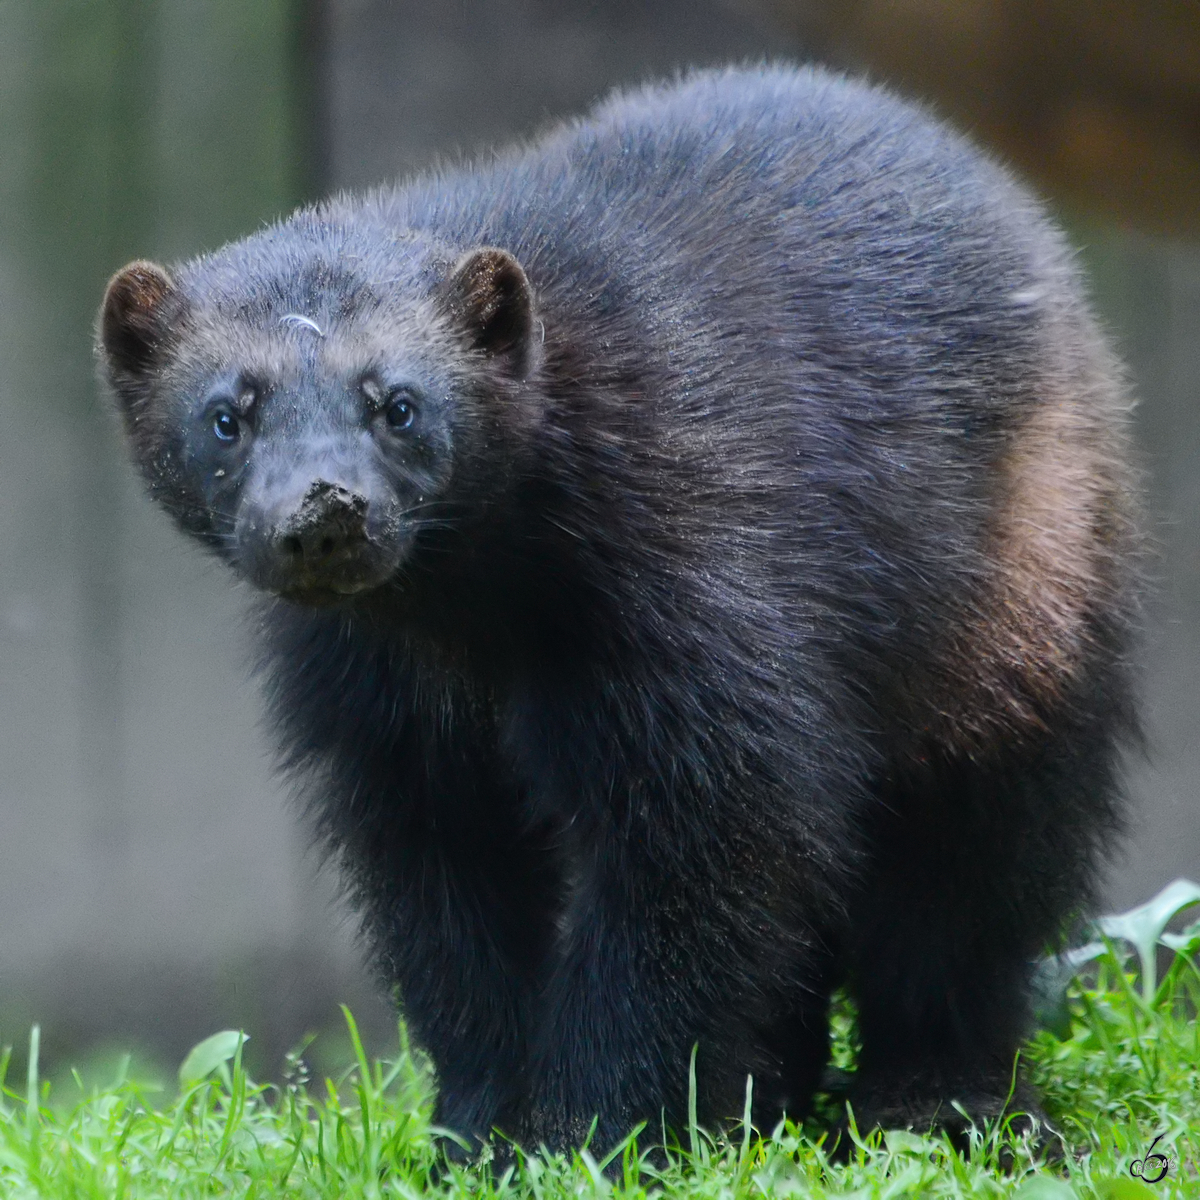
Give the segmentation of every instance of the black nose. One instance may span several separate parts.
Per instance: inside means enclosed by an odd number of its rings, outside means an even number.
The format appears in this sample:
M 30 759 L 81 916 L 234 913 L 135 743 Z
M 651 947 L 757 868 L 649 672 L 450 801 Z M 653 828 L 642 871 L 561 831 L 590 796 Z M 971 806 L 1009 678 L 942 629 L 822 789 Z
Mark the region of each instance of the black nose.
M 279 557 L 296 569 L 309 569 L 330 563 L 349 552 L 356 552 L 367 539 L 366 520 L 368 505 L 366 497 L 337 484 L 318 479 L 310 485 L 298 505 L 275 525 L 272 539 Z

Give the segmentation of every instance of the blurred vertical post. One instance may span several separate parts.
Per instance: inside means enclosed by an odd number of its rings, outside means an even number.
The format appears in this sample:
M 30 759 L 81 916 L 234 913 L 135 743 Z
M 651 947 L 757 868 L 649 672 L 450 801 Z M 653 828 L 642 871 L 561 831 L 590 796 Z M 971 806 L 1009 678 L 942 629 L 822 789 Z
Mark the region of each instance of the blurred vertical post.
M 70 450 L 66 457 L 70 478 L 67 545 L 75 573 L 75 714 L 77 774 L 84 790 L 86 843 L 96 848 L 91 865 L 108 882 L 124 875 L 121 853 L 131 834 L 123 765 L 124 709 L 121 657 L 123 590 L 120 570 L 123 518 L 117 454 L 110 421 L 95 402 L 90 335 L 98 291 L 112 264 L 145 238 L 150 217 L 149 190 L 154 81 L 153 56 L 155 6 L 148 0 L 114 0 L 104 5 L 74 3 L 27 6 L 26 44 L 30 66 L 29 149 L 20 244 L 27 274 L 21 295 L 39 311 L 37 350 L 49 370 L 32 374 L 54 384 L 35 400 L 57 409 Z
M 88 826 L 94 843 L 109 861 L 102 866 L 107 887 L 126 874 L 129 864 L 119 861 L 130 840 L 133 817 L 124 781 L 125 707 L 122 661 L 123 585 L 120 556 L 113 551 L 122 543 L 124 530 L 119 460 L 113 452 L 112 423 L 87 391 L 83 371 L 76 433 L 78 484 L 74 546 L 80 579 L 80 756 L 92 795 Z M 155 6 L 152 0 L 113 0 L 101 9 L 112 24 L 98 34 L 112 45 L 106 71 L 95 81 L 101 93 L 95 153 L 99 186 L 94 213 L 81 212 L 74 228 L 95 227 L 94 241 L 74 260 L 83 286 L 77 328 L 87 329 L 88 285 L 102 278 L 116 261 L 132 256 L 149 231 L 153 214 L 150 201 L 153 149 Z

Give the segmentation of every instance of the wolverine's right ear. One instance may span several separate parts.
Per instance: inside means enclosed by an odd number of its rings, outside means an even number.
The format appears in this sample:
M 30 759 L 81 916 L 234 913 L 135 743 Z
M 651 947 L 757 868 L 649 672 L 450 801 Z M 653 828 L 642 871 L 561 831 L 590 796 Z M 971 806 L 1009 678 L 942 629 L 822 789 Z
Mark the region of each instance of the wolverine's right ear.
M 111 380 L 121 399 L 127 403 L 140 393 L 149 377 L 161 363 L 161 350 L 171 322 L 180 312 L 180 296 L 166 271 L 152 262 L 136 261 L 121 269 L 109 282 L 102 305 L 99 324 L 100 342 Z
M 444 295 L 450 311 L 469 344 L 518 375 L 523 375 L 529 366 L 531 337 L 534 324 L 532 288 L 519 262 L 507 251 L 493 247 L 481 247 L 467 253 L 455 265 L 444 287 Z

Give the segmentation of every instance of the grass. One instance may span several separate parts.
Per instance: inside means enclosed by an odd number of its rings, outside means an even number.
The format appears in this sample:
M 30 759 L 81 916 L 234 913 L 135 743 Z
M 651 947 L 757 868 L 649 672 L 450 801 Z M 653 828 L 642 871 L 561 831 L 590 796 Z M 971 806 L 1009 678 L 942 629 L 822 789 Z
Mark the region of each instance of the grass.
M 369 1062 L 348 1012 L 354 1059 L 336 1079 L 309 1081 L 301 1055 L 291 1055 L 283 1084 L 256 1085 L 241 1068 L 241 1036 L 229 1031 L 202 1042 L 183 1063 L 178 1093 L 168 1102 L 127 1076 L 123 1066 L 106 1085 L 87 1085 L 81 1076 L 54 1091 L 38 1078 L 37 1029 L 32 1034 L 26 1079 L 0 1087 L 0 1196 L 5 1200 L 131 1200 L 228 1196 L 255 1198 L 443 1197 L 447 1200 L 573 1200 L 617 1196 L 689 1200 L 825 1197 L 884 1200 L 906 1196 L 1124 1200 L 1200 1197 L 1200 1028 L 1195 1020 L 1200 993 L 1200 923 L 1178 936 L 1162 932 L 1175 909 L 1165 902 L 1101 921 L 1102 939 L 1064 961 L 1044 963 L 1043 989 L 1056 1033 L 1043 1029 L 1023 1052 L 1067 1152 L 1048 1166 L 1027 1140 L 1004 1127 L 977 1130 L 968 1153 L 959 1153 L 942 1138 L 897 1131 L 857 1138 L 848 1162 L 831 1163 L 819 1129 L 784 1125 L 763 1137 L 743 1124 L 726 1138 L 713 1138 L 693 1125 L 663 1162 L 641 1152 L 634 1138 L 605 1160 L 584 1151 L 571 1156 L 521 1155 L 504 1171 L 444 1164 L 430 1120 L 432 1089 L 429 1073 L 403 1041 L 395 1060 Z M 835 1015 L 833 1061 L 852 1068 L 852 1015 L 845 1007 Z M 1160 938 L 1173 951 L 1159 982 Z M 0 1058 L 0 1079 L 7 1069 L 8 1052 Z

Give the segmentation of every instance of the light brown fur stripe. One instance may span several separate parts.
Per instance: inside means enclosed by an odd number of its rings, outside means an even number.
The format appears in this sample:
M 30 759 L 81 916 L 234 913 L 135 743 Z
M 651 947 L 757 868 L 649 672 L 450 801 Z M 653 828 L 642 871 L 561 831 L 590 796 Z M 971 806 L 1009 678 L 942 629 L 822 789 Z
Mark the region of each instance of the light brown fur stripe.
M 1131 582 L 1129 565 L 1136 540 L 1132 481 L 1128 475 L 1125 425 L 1130 404 L 1119 382 L 1121 374 L 1086 318 L 1075 312 L 1050 323 L 1045 361 L 1049 362 L 1034 409 L 1014 431 L 999 466 L 992 521 L 984 550 L 985 578 L 947 642 L 934 673 L 941 678 L 940 701 L 924 735 L 951 752 L 977 756 L 1001 740 L 1034 733 L 1063 701 L 1089 655 L 1097 614 L 1126 611 Z

